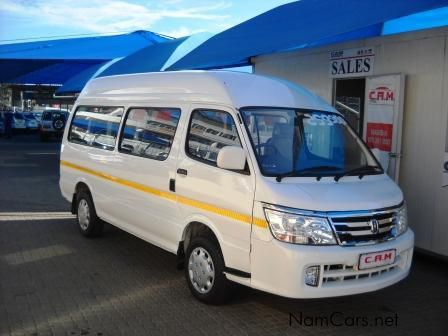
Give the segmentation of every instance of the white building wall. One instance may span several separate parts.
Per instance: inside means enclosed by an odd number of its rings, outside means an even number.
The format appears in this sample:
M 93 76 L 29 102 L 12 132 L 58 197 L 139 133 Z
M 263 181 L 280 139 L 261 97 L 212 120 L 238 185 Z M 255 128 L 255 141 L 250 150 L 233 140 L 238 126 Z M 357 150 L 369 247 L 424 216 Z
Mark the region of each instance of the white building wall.
M 375 47 L 375 61 L 372 75 L 381 75 L 401 73 L 406 75 L 404 110 L 402 157 L 400 172 L 400 184 L 408 204 L 411 225 L 416 234 L 416 245 L 421 248 L 448 256 L 448 187 L 442 188 L 442 170 L 445 150 L 448 150 L 448 49 L 448 28 L 441 28 L 397 35 L 362 40 L 319 48 L 262 56 L 254 58 L 254 72 L 283 78 L 304 85 L 330 102 L 332 98 L 333 81 L 329 76 L 329 51 L 362 47 Z

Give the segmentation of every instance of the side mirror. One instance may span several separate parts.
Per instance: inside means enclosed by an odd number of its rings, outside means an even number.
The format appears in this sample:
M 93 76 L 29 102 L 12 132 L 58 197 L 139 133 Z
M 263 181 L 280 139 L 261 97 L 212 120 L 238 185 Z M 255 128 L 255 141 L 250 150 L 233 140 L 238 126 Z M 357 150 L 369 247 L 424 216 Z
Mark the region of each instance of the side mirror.
M 231 146 L 227 146 L 220 149 L 217 158 L 217 166 L 220 168 L 232 170 L 242 170 L 245 168 L 246 160 L 246 156 L 245 152 L 242 147 Z

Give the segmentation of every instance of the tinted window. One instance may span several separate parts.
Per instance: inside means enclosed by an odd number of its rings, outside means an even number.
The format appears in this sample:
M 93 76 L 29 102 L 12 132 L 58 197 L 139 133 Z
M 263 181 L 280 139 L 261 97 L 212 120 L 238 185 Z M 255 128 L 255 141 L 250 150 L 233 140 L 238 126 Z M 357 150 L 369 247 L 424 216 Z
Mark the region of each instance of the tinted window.
M 190 155 L 209 162 L 209 163 L 216 164 L 218 153 L 220 149 L 226 146 L 236 146 L 241 147 L 241 145 L 233 118 L 229 113 L 215 110 L 194 110 L 192 114 L 191 120 L 188 132 L 187 146 L 187 150 Z
M 122 134 L 122 138 L 119 149 L 122 152 L 138 156 L 159 160 L 165 160 L 169 154 L 181 113 L 180 109 L 168 108 L 132 108 L 128 112 Z
M 99 148 L 110 150 L 114 148 L 123 111 L 123 107 L 104 107 L 80 106 L 76 111 L 72 121 L 71 127 L 69 133 L 69 141 Z M 65 116 L 66 116 L 66 113 L 60 113 Z

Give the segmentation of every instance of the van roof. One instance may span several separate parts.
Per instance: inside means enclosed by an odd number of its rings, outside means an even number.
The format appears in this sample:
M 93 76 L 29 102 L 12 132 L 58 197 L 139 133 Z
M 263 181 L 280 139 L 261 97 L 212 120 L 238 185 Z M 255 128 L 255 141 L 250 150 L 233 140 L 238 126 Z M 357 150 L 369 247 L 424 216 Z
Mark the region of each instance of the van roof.
M 150 73 L 123 75 L 96 78 L 90 81 L 83 90 L 78 98 L 78 104 L 98 103 L 108 101 L 116 104 L 118 100 L 123 103 L 160 101 L 161 102 L 175 101 L 192 103 L 196 102 L 224 104 L 233 106 L 237 108 L 252 106 L 302 108 L 309 109 L 331 111 L 335 111 L 333 107 L 312 92 L 298 85 L 275 78 L 246 73 L 231 71 L 215 70 L 217 71 L 183 71 Z

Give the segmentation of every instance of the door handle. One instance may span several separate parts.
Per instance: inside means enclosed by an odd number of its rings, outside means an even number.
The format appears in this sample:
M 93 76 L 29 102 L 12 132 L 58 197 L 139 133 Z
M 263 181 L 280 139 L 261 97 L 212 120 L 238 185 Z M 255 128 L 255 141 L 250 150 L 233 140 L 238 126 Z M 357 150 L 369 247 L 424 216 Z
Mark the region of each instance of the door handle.
M 182 169 L 181 168 L 177 169 L 177 174 L 183 175 L 187 176 L 188 173 L 186 169 Z
M 169 190 L 173 192 L 175 192 L 175 179 L 170 179 L 169 182 Z

